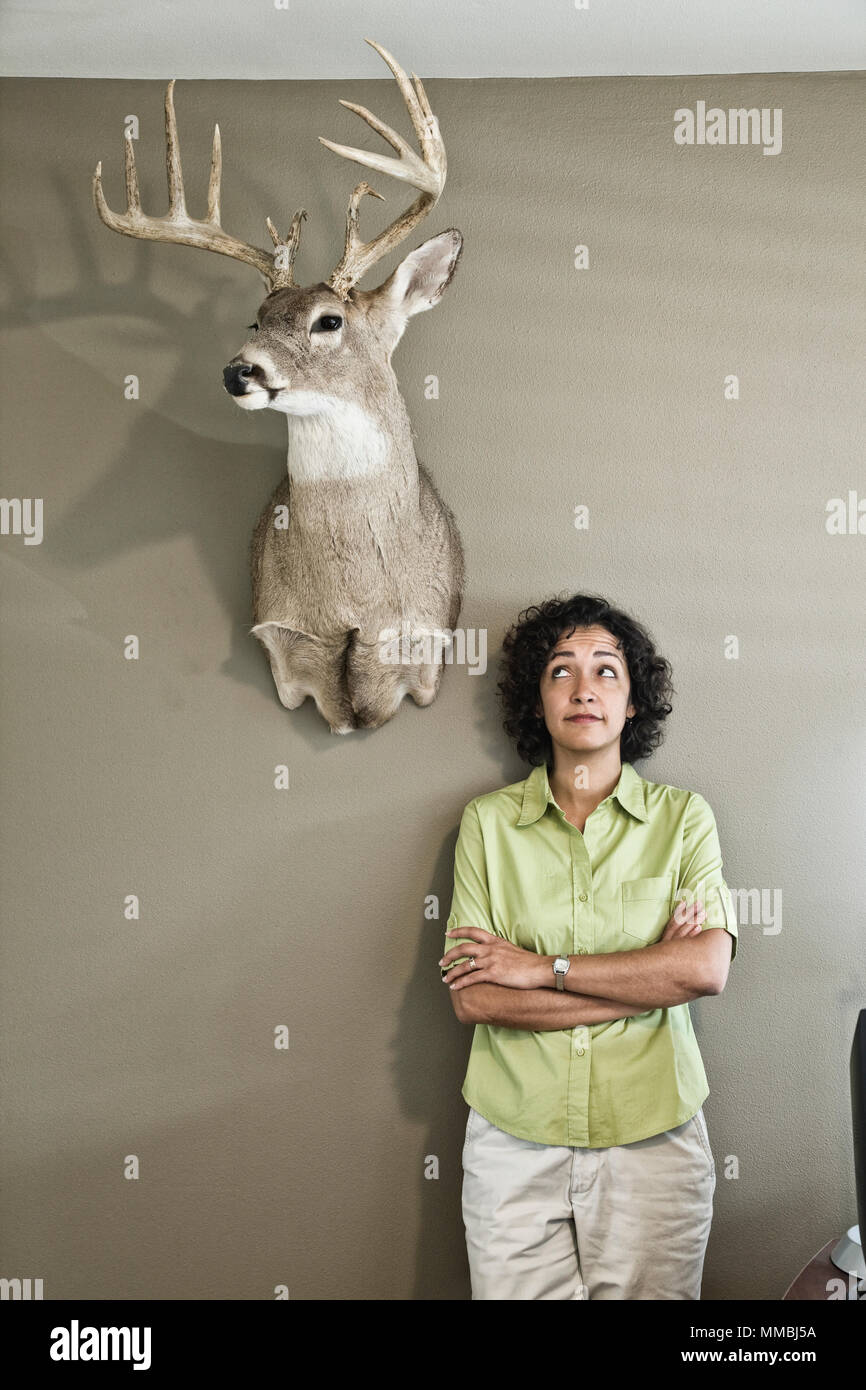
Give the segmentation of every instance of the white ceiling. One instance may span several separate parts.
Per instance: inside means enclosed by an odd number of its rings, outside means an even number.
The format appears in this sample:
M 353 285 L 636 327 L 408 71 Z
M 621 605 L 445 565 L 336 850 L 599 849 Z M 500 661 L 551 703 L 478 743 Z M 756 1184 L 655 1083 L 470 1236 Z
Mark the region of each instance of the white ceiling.
M 324 79 L 354 77 L 390 78 L 381 58 L 362 41 L 371 36 L 421 77 L 531 77 L 858 70 L 866 67 L 866 0 L 0 0 L 0 71 L 3 75 L 148 78 Z

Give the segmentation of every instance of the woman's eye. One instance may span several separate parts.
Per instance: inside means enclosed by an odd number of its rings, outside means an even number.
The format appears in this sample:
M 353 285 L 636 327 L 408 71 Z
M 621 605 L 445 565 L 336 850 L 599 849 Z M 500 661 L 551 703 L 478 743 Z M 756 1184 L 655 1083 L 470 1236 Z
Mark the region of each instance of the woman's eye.
M 322 316 L 313 324 L 311 332 L 330 332 L 338 330 L 342 326 L 343 318 L 339 315 L 331 314 Z
M 615 668 L 608 665 L 604 665 L 598 668 L 599 672 L 605 671 L 609 671 L 616 677 L 618 673 Z M 564 671 L 568 672 L 568 668 L 565 666 L 557 666 L 552 669 L 551 674 L 554 679 L 559 671 Z

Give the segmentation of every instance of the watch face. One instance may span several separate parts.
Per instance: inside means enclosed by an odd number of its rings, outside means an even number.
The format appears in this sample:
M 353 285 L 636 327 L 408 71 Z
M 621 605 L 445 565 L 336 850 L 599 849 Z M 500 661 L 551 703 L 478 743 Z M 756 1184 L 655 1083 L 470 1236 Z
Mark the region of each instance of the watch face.
M 554 964 L 554 971 L 558 974 L 563 974 L 567 972 L 568 966 L 568 962 L 562 958 L 557 958 Z

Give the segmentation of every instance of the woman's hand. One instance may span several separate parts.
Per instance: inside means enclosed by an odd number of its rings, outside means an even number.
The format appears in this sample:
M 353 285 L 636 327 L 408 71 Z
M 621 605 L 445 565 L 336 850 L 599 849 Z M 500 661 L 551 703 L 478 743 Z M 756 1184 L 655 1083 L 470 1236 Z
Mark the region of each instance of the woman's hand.
M 706 917 L 706 911 L 701 902 L 697 901 L 686 906 L 683 899 L 675 909 L 665 928 L 660 941 L 667 941 L 673 939 L 699 935 L 702 929 L 702 924 Z
M 546 963 L 547 958 L 519 947 L 483 929 L 475 927 L 456 927 L 447 930 L 446 934 L 467 938 L 476 945 L 463 944 L 450 948 L 439 962 L 444 969 L 443 978 L 453 990 L 477 983 L 494 983 L 515 988 L 538 988 L 548 983 L 547 974 L 550 968 Z M 459 965 L 453 965 L 454 960 L 468 956 L 475 959 L 474 967 L 467 961 Z

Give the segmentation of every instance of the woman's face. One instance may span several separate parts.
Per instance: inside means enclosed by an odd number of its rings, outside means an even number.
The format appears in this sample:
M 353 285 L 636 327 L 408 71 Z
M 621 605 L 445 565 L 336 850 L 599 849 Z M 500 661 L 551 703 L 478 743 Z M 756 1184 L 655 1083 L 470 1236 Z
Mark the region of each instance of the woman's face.
M 593 626 L 563 632 L 546 665 L 539 684 L 539 705 L 536 712 L 542 714 L 554 745 L 575 752 L 596 751 L 618 743 L 626 720 L 637 712 L 630 700 L 630 679 L 625 658 L 616 639 L 605 627 Z

